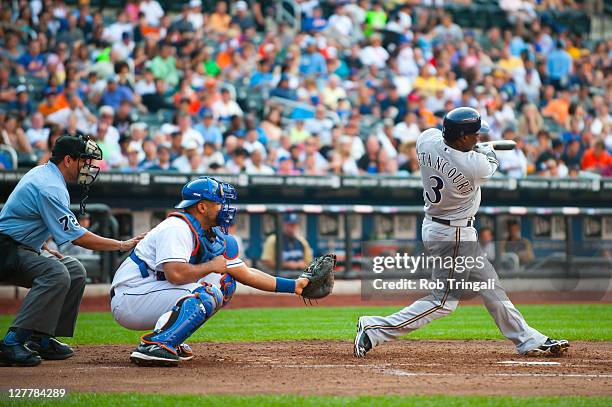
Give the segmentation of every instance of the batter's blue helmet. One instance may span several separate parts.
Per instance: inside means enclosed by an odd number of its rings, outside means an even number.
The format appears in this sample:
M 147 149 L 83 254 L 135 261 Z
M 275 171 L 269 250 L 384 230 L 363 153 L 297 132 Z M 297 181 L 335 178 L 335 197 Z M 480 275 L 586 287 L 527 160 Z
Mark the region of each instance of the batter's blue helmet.
M 447 140 L 452 141 L 465 135 L 474 134 L 479 134 L 481 131 L 481 116 L 475 109 L 468 107 L 459 107 L 448 112 L 443 119 L 443 137 Z
M 230 202 L 237 199 L 237 193 L 234 187 L 230 184 L 222 182 L 210 177 L 201 177 L 186 183 L 182 189 L 182 201 L 174 207 L 178 209 L 185 209 L 203 200 L 219 203 L 222 205 L 217 217 L 217 223 L 227 234 L 227 228 L 235 223 L 236 208 L 229 205 Z

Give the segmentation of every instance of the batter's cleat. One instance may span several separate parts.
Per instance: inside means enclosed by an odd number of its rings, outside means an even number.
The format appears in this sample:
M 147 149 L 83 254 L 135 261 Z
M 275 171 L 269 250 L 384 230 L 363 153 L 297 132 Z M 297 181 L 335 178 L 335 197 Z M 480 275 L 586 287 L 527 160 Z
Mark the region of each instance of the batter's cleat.
M 176 353 L 171 351 L 166 347 L 159 344 L 146 344 L 142 343 L 130 354 L 130 360 L 138 366 L 171 367 L 177 366 L 179 362 L 179 357 Z
M 11 345 L 7 345 L 0 341 L 0 366 L 6 366 L 29 367 L 36 366 L 40 364 L 42 360 L 38 353 L 29 349 L 28 347 L 22 344 Z
M 31 335 L 27 342 L 26 346 L 33 351 L 37 352 L 44 360 L 63 360 L 73 356 L 75 351 L 68 345 L 59 341 L 55 338 L 51 337 L 45 338 L 39 335 Z M 44 347 L 43 342 L 47 342 Z
M 370 340 L 362 326 L 361 318 L 359 318 L 357 326 L 357 332 L 354 343 L 354 355 L 358 358 L 362 358 L 366 356 L 367 352 L 372 349 L 372 345 Z
M 567 351 L 570 346 L 568 340 L 558 340 L 547 338 L 544 344 L 534 349 L 525 352 L 525 356 L 559 356 L 563 353 Z
M 177 353 L 179 357 L 180 361 L 185 361 L 193 359 L 194 355 L 193 351 L 189 345 L 185 343 L 181 344 L 177 347 Z

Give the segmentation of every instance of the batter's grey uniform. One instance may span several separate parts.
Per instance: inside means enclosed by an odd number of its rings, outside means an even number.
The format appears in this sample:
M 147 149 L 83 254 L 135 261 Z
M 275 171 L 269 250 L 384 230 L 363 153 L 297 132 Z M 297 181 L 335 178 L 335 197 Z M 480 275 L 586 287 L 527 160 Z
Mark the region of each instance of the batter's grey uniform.
M 11 327 L 25 329 L 52 336 L 73 336 L 79 307 L 85 286 L 86 272 L 80 261 L 68 256 L 60 260 L 46 252 L 41 253 L 41 248 L 50 235 L 59 245 L 79 238 L 87 231 L 78 224 L 74 214 L 69 210 L 70 199 L 64 178 L 56 165 L 49 162 L 29 171 L 20 181 L 8 199 L 0 214 L 0 283 L 9 284 L 30 288 Z
M 439 129 L 427 129 L 417 139 L 417 151 L 424 190 L 425 210 L 426 217 L 422 226 L 422 237 L 426 253 L 430 257 L 454 258 L 478 255 L 477 232 L 473 225 L 473 219 L 479 208 L 481 197 L 480 186 L 494 174 L 498 166 L 494 154 L 486 155 L 474 151 L 462 152 L 447 146 Z M 361 324 L 374 347 L 384 342 L 400 337 L 450 313 L 457 307 L 462 291 L 450 283 L 449 279 L 458 281 L 481 282 L 493 281 L 494 288 L 479 291 L 486 307 L 503 335 L 514 343 L 518 352 L 524 353 L 545 343 L 547 337 L 528 325 L 520 313 L 509 300 L 490 261 L 484 259 L 484 264 L 459 273 L 454 268 L 432 268 L 433 280 L 443 282 L 444 286 L 398 312 L 386 317 L 378 316 L 366 316 L 361 318 Z

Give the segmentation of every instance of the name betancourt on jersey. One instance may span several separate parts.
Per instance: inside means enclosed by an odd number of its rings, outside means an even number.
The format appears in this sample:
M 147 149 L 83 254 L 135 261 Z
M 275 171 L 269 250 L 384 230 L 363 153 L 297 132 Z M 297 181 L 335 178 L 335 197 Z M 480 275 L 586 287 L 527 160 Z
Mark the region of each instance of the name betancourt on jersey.
M 464 175 L 464 174 L 455 167 L 448 161 L 445 158 L 438 156 L 433 160 L 431 154 L 423 152 L 417 156 L 420 167 L 426 166 L 436 170 L 447 177 L 452 183 L 456 185 L 457 190 L 462 194 L 466 194 L 474 191 L 474 187 L 468 179 Z

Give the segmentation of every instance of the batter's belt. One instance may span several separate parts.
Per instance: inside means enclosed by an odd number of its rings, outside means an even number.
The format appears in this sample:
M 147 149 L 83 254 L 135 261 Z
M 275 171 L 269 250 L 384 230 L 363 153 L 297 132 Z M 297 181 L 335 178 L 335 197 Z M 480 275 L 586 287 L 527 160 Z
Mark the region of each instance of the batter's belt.
M 470 218 L 457 220 L 448 220 L 430 216 L 426 216 L 426 218 L 438 223 L 448 226 L 455 227 L 473 227 L 474 223 L 474 217 Z

